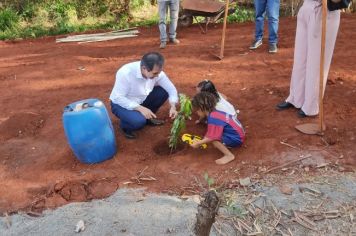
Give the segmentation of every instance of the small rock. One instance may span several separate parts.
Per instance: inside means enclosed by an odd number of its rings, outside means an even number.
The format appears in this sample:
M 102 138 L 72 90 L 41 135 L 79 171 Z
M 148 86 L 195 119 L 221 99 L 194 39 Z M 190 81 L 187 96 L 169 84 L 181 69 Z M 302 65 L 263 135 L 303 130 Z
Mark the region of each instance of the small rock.
M 239 172 L 239 168 L 238 168 L 234 170 L 232 171 L 237 174 Z
M 345 170 L 345 168 L 341 166 L 339 166 L 338 169 L 340 172 L 344 172 Z
M 288 195 L 292 195 L 293 191 L 293 189 L 288 185 L 283 185 L 279 187 L 280 191 L 284 194 Z
M 303 169 L 307 172 L 309 172 L 310 168 L 308 166 Z
M 241 179 L 239 179 L 239 182 L 241 186 L 247 186 L 251 185 L 251 182 L 249 177 Z
M 201 199 L 199 195 L 193 195 L 191 198 L 193 202 L 197 203 L 198 204 L 202 203 L 201 202 Z
M 174 229 L 171 228 L 167 228 L 166 233 L 169 233 L 167 234 L 172 233 L 174 232 Z
M 75 233 L 76 232 L 77 233 L 81 232 L 85 230 L 85 225 L 83 220 L 80 220 L 76 225 Z

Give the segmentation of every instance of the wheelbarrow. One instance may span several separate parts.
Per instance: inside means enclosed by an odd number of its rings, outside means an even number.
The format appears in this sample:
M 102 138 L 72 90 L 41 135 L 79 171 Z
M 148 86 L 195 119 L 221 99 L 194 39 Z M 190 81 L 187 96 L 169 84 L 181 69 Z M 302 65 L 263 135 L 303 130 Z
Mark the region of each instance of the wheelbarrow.
M 183 0 L 181 3 L 181 8 L 179 14 L 178 25 L 185 27 L 192 25 L 194 19 L 198 24 L 202 32 L 205 33 L 207 32 L 207 28 L 209 23 L 215 23 L 219 20 L 224 17 L 225 9 L 225 3 L 221 1 L 217 0 Z M 235 10 L 234 6 L 228 9 L 228 14 L 232 14 Z M 201 23 L 196 17 L 204 17 L 204 19 Z M 205 25 L 205 30 L 202 26 L 203 22 Z M 228 0 L 233 4 L 234 0 Z

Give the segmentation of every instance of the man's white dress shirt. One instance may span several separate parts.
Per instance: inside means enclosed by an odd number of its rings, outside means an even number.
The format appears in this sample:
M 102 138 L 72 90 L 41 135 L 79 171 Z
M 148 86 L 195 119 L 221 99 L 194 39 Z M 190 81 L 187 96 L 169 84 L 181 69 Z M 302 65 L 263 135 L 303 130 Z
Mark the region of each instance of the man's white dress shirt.
M 129 63 L 123 66 L 117 71 L 115 84 L 112 91 L 110 95 L 110 100 L 114 103 L 124 108 L 129 110 L 133 110 L 141 104 L 142 104 L 152 90 L 153 90 L 154 86 L 160 86 L 168 92 L 169 96 L 169 103 L 178 103 L 178 96 L 176 88 L 163 71 L 156 78 L 152 79 L 148 79 L 144 78 L 141 72 L 141 68 L 140 61 L 135 62 Z

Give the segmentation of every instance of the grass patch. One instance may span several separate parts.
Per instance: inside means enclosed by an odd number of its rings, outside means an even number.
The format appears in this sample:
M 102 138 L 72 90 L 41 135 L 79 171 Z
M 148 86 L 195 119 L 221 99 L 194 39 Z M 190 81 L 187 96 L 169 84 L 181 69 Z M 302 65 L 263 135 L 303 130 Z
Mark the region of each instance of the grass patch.
M 123 14 L 119 17 L 110 11 L 109 6 L 103 5 L 94 6 L 89 4 L 89 1 L 84 1 L 85 3 L 78 5 L 79 1 L 54 0 L 52 1 L 39 1 L 38 3 L 28 2 L 19 10 L 15 10 L 9 7 L 0 9 L 0 40 L 24 38 L 35 38 L 48 35 L 55 35 L 98 30 L 114 30 L 137 26 L 148 26 L 157 25 L 159 21 L 158 9 L 157 5 L 151 5 L 149 1 L 139 0 L 133 0 L 131 7 L 131 18 L 128 14 Z M 236 7 L 236 11 L 228 17 L 228 22 L 242 22 L 254 20 L 254 14 L 253 10 L 244 10 Z
M 249 8 L 244 9 L 239 7 L 236 7 L 236 9 L 234 13 L 229 15 L 226 22 L 231 23 L 237 22 L 235 23 L 241 23 L 245 22 L 254 21 L 255 19 L 255 13 L 254 9 L 247 9 Z
M 122 14 L 118 19 L 105 5 L 95 6 L 90 6 L 89 2 L 83 5 L 79 5 L 74 2 L 69 3 L 63 0 L 57 0 L 53 1 L 47 1 L 37 4 L 31 3 L 25 4 L 19 13 L 11 8 L 0 9 L 0 40 L 26 38 L 35 38 L 43 36 L 64 34 L 76 32 L 80 32 L 100 30 L 114 30 L 137 26 L 149 26 L 157 24 L 159 20 L 157 6 L 152 6 L 148 1 L 138 0 L 132 1 L 132 21 L 130 21 L 128 14 Z
M 20 20 L 20 18 L 17 13 L 13 10 L 9 8 L 5 8 L 5 9 L 0 10 L 0 29 L 1 31 L 14 30 L 17 28 Z

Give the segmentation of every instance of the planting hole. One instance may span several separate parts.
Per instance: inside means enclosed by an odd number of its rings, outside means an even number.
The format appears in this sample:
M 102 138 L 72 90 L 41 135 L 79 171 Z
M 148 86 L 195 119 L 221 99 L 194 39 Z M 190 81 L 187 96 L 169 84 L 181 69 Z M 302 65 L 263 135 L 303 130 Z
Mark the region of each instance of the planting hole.
M 187 144 L 184 144 L 180 142 L 178 142 L 176 149 L 171 150 L 169 146 L 168 145 L 168 141 L 166 140 L 162 140 L 158 142 L 153 148 L 154 153 L 155 153 L 160 156 L 168 156 L 179 152 L 185 149 L 185 148 Z

